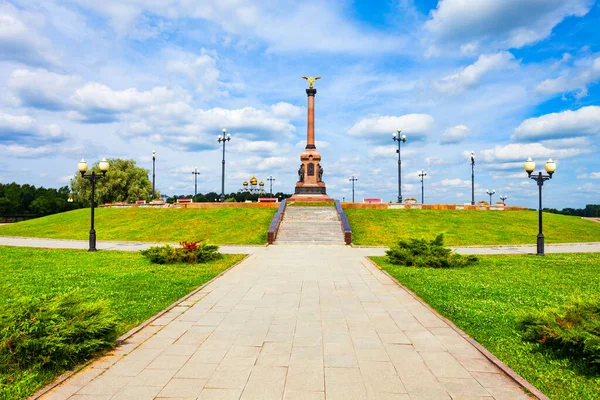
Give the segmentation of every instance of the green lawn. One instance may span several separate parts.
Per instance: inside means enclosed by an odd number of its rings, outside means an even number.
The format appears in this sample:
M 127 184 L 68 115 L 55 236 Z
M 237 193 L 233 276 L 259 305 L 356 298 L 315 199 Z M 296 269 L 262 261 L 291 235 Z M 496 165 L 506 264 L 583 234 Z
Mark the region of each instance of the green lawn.
M 422 237 L 433 239 L 438 233 L 444 233 L 446 246 L 520 244 L 535 244 L 538 231 L 538 213 L 533 211 L 488 211 L 466 210 L 421 210 L 411 209 L 407 210 L 345 209 L 353 234 L 353 243 L 358 245 L 373 246 L 389 246 L 396 243 L 399 238 Z M 544 213 L 544 234 L 547 243 L 588 242 L 600 241 L 600 223 L 582 219 L 578 217 Z
M 179 242 L 184 240 L 205 239 L 214 244 L 265 244 L 267 240 L 267 230 L 277 209 L 247 208 L 184 209 L 113 208 L 96 209 L 95 227 L 98 240 L 144 241 L 159 242 Z M 90 210 L 85 208 L 77 210 L 22 222 L 0 226 L 0 236 L 17 236 L 88 240 L 90 225 Z
M 119 334 L 126 332 L 217 275 L 235 263 L 243 259 L 244 255 L 225 255 L 222 259 L 204 264 L 192 265 L 158 265 L 152 264 L 138 253 L 107 251 L 93 253 L 77 250 L 54 250 L 0 246 L 0 307 L 9 306 L 14 299 L 20 296 L 40 296 L 45 294 L 62 293 L 77 289 L 81 289 L 96 299 L 106 299 L 120 321 Z M 13 382 L 7 383 L 9 377 L 0 371 L 0 399 L 25 398 L 37 389 L 50 381 L 62 371 L 29 371 L 19 376 L 12 377 Z
M 460 269 L 439 269 L 400 267 L 389 264 L 384 257 L 371 257 L 376 263 L 438 311 L 457 325 L 540 390 L 553 399 L 595 399 L 600 392 L 600 373 L 580 363 L 569 361 L 541 348 L 540 344 L 523 341 L 517 323 L 521 315 L 528 310 L 540 309 L 558 309 L 576 299 L 584 300 L 597 296 L 600 285 L 600 253 L 585 254 L 554 254 L 543 257 L 531 256 L 482 256 L 477 265 Z

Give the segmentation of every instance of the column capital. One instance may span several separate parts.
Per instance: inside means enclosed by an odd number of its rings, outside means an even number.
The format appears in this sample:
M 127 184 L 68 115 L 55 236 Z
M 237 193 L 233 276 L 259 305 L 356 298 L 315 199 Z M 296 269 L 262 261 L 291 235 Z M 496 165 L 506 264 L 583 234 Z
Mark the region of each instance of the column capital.
M 317 90 L 313 88 L 314 89 L 306 89 L 306 92 L 309 97 L 311 96 L 314 97 L 316 95 L 317 91 Z

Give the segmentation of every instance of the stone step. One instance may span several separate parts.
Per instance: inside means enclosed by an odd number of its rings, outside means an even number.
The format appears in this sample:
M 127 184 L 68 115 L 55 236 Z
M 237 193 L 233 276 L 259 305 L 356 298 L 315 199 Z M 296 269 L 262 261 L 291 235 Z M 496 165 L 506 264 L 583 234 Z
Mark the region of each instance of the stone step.
M 336 210 L 332 207 L 295 207 L 291 206 L 286 208 L 277 236 L 276 243 L 283 244 L 307 244 L 344 245 L 344 237 L 341 222 Z

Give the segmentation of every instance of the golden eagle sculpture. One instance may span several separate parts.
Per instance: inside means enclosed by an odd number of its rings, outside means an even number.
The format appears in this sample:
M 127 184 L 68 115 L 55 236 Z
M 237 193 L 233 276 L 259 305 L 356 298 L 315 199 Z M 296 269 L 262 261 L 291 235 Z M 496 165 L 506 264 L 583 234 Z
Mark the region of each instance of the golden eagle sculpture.
M 309 77 L 303 76 L 301 77 L 309 82 L 309 89 L 313 89 L 314 88 L 313 85 L 314 81 L 321 79 L 321 77 L 320 76 L 316 77 Z

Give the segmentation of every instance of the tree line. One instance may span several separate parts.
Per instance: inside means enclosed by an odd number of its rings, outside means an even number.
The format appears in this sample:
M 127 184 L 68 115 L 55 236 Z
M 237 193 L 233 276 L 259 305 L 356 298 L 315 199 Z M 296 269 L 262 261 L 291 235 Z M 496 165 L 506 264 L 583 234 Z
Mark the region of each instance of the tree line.
M 581 209 L 569 208 L 565 208 L 561 210 L 556 209 L 552 208 L 543 208 L 544 212 L 567 215 L 575 216 L 588 217 L 600 217 L 600 204 L 588 204 L 585 208 Z
M 58 189 L 51 188 L 37 187 L 27 184 L 21 185 L 13 182 L 8 184 L 0 184 L 0 218 L 13 217 L 17 216 L 36 217 L 67 211 L 82 207 L 81 203 L 68 201 L 70 191 L 68 186 L 64 186 Z
M 243 191 L 238 192 L 234 192 L 225 195 L 226 202 L 242 202 L 251 201 L 256 202 L 260 198 L 267 198 L 271 197 L 281 200 L 291 197 L 291 194 L 287 194 L 282 192 L 278 192 L 271 195 L 268 193 L 261 194 Z M 163 196 L 166 202 L 171 204 L 176 203 L 178 199 L 185 198 L 191 198 L 195 202 L 219 202 L 221 195 L 215 192 L 209 192 L 205 194 L 199 193 L 195 196 L 191 194 L 183 195 Z
M 0 184 L 0 218 L 20 216 L 27 217 L 38 217 L 91 206 L 91 183 L 79 173 L 75 173 L 71 179 L 70 186 L 63 186 L 58 189 L 39 187 L 27 184 L 20 185 L 16 183 Z M 152 183 L 150 179 L 148 170 L 137 166 L 135 160 L 119 159 L 109 159 L 110 168 L 104 177 L 96 182 L 95 201 L 97 205 L 117 202 L 134 203 L 138 200 L 150 201 L 152 196 Z M 155 191 L 155 198 L 163 197 L 169 203 L 176 203 L 178 198 L 192 198 L 196 202 L 214 202 L 220 200 L 220 194 L 213 192 L 203 194 L 187 195 L 160 196 L 160 191 Z M 259 197 L 270 197 L 270 194 L 260 194 L 243 191 L 226 195 L 226 201 L 244 202 L 249 201 L 257 201 Z M 290 194 L 279 192 L 272 196 L 279 199 L 290 198 Z M 88 172 L 101 173 L 97 162 Z

